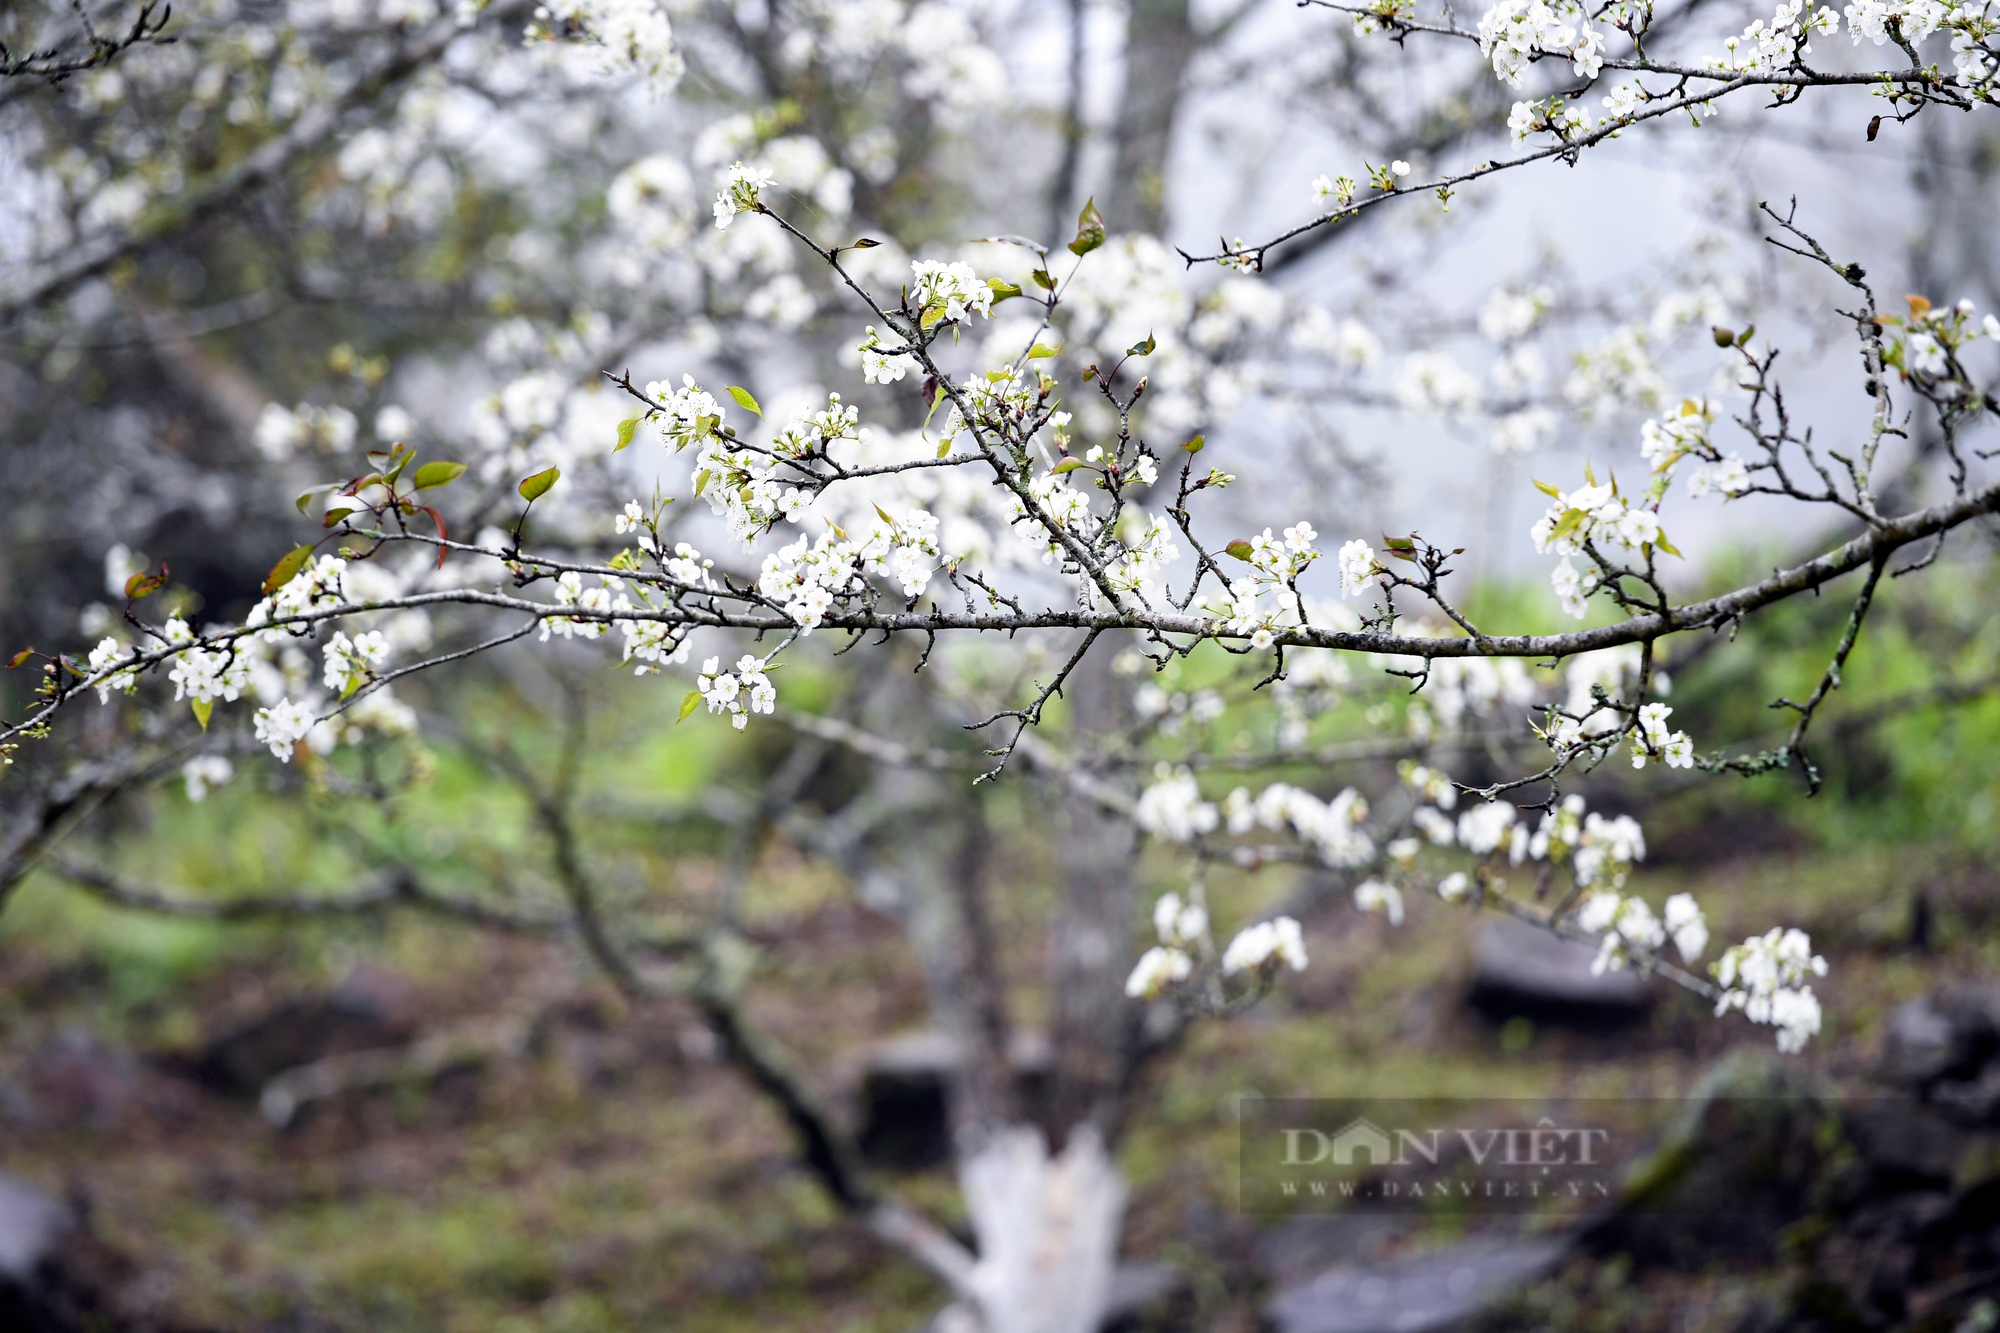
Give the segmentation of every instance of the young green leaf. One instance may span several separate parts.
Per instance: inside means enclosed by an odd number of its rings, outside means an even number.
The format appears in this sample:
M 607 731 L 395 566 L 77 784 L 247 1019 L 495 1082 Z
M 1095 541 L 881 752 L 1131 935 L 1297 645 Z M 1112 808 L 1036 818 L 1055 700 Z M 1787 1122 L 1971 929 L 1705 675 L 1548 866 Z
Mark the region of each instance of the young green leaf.
M 629 446 L 635 437 L 636 430 L 640 422 L 640 418 L 635 417 L 624 420 L 619 424 L 617 432 L 617 443 L 614 448 L 614 454 Z
M 194 699 L 191 704 L 193 713 L 203 732 L 207 730 L 212 716 L 213 708 L 213 701 L 208 699 Z
M 1062 475 L 1086 466 L 1085 461 L 1075 458 L 1065 458 L 1055 464 L 1051 471 L 1052 475 Z
M 1106 229 L 1103 219 L 1094 202 L 1094 197 L 1087 201 L 1079 215 L 1078 228 L 1075 239 L 1067 247 L 1074 254 L 1080 257 L 1100 247 L 1106 241 Z
M 702 693 L 696 689 L 687 692 L 682 701 L 677 719 L 677 723 L 684 720 L 700 707 L 702 700 Z
M 269 596 L 290 582 L 304 567 L 311 558 L 315 547 L 311 545 L 299 545 L 286 553 L 271 569 L 262 585 L 263 595 Z
M 1046 290 L 1053 290 L 1055 284 L 1052 277 L 1043 267 L 1033 270 L 1031 276 L 1036 285 Z
M 1023 296 L 1023 289 L 1019 286 L 998 278 L 992 278 L 986 282 L 993 294 L 993 302 L 997 303 L 1014 297 Z
M 727 387 L 727 393 L 743 409 L 761 418 L 762 414 L 761 409 L 756 400 L 748 390 L 739 386 L 732 385 Z
M 1553 499 L 1560 499 L 1562 492 L 1555 486 L 1539 480 L 1534 480 L 1533 484 L 1539 491 Z
M 1146 338 L 1128 348 L 1128 354 L 1141 357 L 1150 355 L 1156 348 L 1157 344 L 1154 335 L 1149 333 Z
M 1184 451 L 1191 455 L 1198 454 L 1205 447 L 1205 437 L 1198 433 L 1181 446 Z
M 421 465 L 414 474 L 413 483 L 417 490 L 429 489 L 449 484 L 465 473 L 468 465 L 457 462 L 438 460 Z
M 1240 560 L 1249 561 L 1253 553 L 1253 549 L 1247 540 L 1239 538 L 1231 541 L 1224 549 L 1225 553 Z
M 1055 357 L 1063 350 L 1061 345 L 1052 346 L 1037 343 L 1030 350 L 1028 354 L 1030 359 L 1043 359 Z
M 523 498 L 531 503 L 550 490 L 560 478 L 560 467 L 552 466 L 523 479 L 518 486 L 518 492 Z

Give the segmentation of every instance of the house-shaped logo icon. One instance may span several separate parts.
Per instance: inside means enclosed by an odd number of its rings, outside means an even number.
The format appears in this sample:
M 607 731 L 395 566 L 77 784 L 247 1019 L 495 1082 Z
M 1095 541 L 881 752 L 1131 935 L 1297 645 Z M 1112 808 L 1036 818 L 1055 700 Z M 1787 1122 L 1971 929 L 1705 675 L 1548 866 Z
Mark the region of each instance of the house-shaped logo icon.
M 1335 1165 L 1361 1165 L 1382 1166 L 1393 1162 L 1393 1145 L 1390 1135 L 1380 1127 L 1364 1117 L 1354 1120 L 1331 1137 L 1331 1158 Z

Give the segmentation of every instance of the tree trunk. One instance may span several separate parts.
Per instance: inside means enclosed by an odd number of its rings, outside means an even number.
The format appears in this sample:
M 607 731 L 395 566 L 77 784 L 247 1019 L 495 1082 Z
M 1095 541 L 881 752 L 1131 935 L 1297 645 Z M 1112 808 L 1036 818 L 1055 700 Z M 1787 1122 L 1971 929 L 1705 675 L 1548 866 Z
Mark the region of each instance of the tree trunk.
M 1057 832 L 1063 892 L 1052 937 L 1052 1041 L 1054 1054 L 1047 1123 L 1058 1144 L 1071 1136 L 1074 1127 L 1089 1124 L 1102 1136 L 1115 1133 L 1118 1100 L 1132 1055 L 1132 1007 L 1122 988 L 1132 951 L 1129 946 L 1138 904 L 1134 868 L 1138 840 L 1132 827 L 1086 802 L 1065 798 Z M 1078 754 L 1089 752 L 1084 738 L 1116 733 L 1127 713 L 1126 691 L 1110 670 L 1117 641 L 1101 641 L 1070 678 L 1066 690 Z
M 938 1322 L 939 1332 L 976 1329 L 980 1333 L 1097 1333 L 1110 1295 L 1126 1193 L 1125 1183 L 1101 1138 L 1087 1126 L 1074 1132 L 1061 1153 L 1050 1155 L 1045 1137 L 1035 1128 L 1015 1125 L 990 1135 L 961 1158 L 961 1182 L 980 1255 L 972 1273 L 973 1301 L 952 1307 Z
M 1190 24 L 1189 0 L 1131 0 L 1126 35 L 1124 88 L 1115 130 L 1115 152 L 1112 182 L 1102 211 L 1111 230 L 1161 233 L 1164 224 L 1165 173 L 1183 75 L 1199 44 Z

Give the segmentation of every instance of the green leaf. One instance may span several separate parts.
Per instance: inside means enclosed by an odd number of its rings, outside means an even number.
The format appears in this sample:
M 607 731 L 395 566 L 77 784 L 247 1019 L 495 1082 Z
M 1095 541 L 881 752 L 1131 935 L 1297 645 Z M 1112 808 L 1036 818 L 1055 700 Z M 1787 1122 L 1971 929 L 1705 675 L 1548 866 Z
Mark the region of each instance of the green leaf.
M 893 527 L 896 521 L 881 505 L 875 503 L 874 507 L 875 511 L 882 520 Z
M 1154 335 L 1149 333 L 1145 339 L 1128 348 L 1128 354 L 1142 357 L 1150 355 L 1156 348 L 1157 344 Z
M 617 443 L 613 449 L 614 454 L 629 446 L 632 442 L 641 419 L 636 417 L 621 421 L 618 427 L 617 436 Z
M 746 389 L 740 386 L 730 385 L 726 390 L 730 397 L 743 409 L 761 418 L 762 414 L 761 409 L 753 395 Z
M 944 305 L 938 304 L 926 308 L 920 319 L 920 329 L 929 330 L 944 319 L 946 311 Z
M 1680 558 L 1684 558 L 1678 550 L 1662 532 L 1656 539 L 1653 545 L 1663 553 Z
M 676 723 L 683 721 L 701 706 L 703 696 L 697 688 L 687 692 L 682 701 Z
M 1038 343 L 1030 349 L 1028 355 L 1030 359 L 1043 359 L 1055 357 L 1062 351 L 1062 345 L 1050 346 Z
M 286 553 L 271 569 L 262 585 L 263 595 L 269 596 L 290 582 L 304 567 L 311 558 L 316 547 L 310 545 L 299 545 Z
M 855 242 L 850 248 L 857 249 L 877 248 L 881 243 L 875 239 L 863 237 Z
M 1079 215 L 1078 228 L 1075 239 L 1067 247 L 1074 254 L 1080 257 L 1098 248 L 1106 241 L 1106 231 L 1104 221 L 1096 206 L 1093 197 L 1086 202 Z
M 1036 284 L 1045 290 L 1053 290 L 1055 284 L 1050 274 L 1044 268 L 1038 268 L 1032 271 L 1031 278 Z
M 33 655 L 35 650 L 30 646 L 17 653 L 7 664 L 8 669 L 18 668 Z
M 1019 286 L 997 278 L 991 278 L 987 283 L 993 294 L 994 303 L 1023 295 L 1023 289 Z
M 695 483 L 693 494 L 693 498 L 700 498 L 713 474 L 705 469 L 696 474 L 694 479 Z
M 1072 458 L 1064 458 L 1051 469 L 1051 475 L 1062 475 L 1086 466 L 1083 460 Z
M 467 471 L 467 464 L 439 460 L 427 463 L 418 468 L 413 479 L 414 488 L 421 490 L 450 484 Z
M 1224 549 L 1225 553 L 1240 560 L 1247 561 L 1251 559 L 1253 549 L 1249 541 L 1240 538 L 1231 541 Z
M 1384 545 L 1392 551 L 1412 551 L 1416 548 L 1414 541 L 1407 537 L 1390 537 L 1385 535 L 1383 539 Z
M 519 493 L 523 498 L 531 503 L 550 490 L 560 478 L 560 467 L 552 466 L 522 480 L 517 487 Z
M 195 699 L 191 703 L 193 714 L 204 732 L 208 729 L 213 710 L 213 700 Z
M 1181 446 L 1184 451 L 1191 455 L 1200 453 L 1206 444 L 1204 435 L 1197 434 Z
M 1559 499 L 1563 493 L 1555 486 L 1539 480 L 1534 480 L 1533 484 L 1539 491 L 1553 499 Z
M 1551 531 L 1550 536 L 1551 541 L 1566 537 L 1578 529 L 1588 516 L 1584 510 L 1572 508 L 1566 511 Z
M 935 458 L 942 459 L 948 456 L 950 451 L 951 443 L 949 439 L 941 440 Z

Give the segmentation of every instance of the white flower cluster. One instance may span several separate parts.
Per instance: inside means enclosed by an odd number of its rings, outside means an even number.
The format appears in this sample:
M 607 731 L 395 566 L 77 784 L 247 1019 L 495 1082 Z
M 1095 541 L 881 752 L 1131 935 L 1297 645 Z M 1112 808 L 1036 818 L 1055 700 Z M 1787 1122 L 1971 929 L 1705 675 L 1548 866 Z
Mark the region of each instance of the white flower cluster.
M 1586 597 L 1598 586 L 1598 570 L 1577 571 L 1569 558 L 1584 551 L 1586 544 L 1609 544 L 1635 551 L 1657 546 L 1667 550 L 1655 507 L 1629 504 L 1620 496 L 1616 482 L 1599 484 L 1587 475 L 1588 484 L 1566 494 L 1545 486 L 1554 502 L 1529 531 L 1538 551 L 1562 557 L 1551 575 L 1551 584 L 1565 612 L 1579 619 L 1587 613 Z
M 706 659 L 697 680 L 697 688 L 710 713 L 722 713 L 730 716 L 734 728 L 740 730 L 747 726 L 749 713 L 772 713 L 775 708 L 776 690 L 765 673 L 769 661 L 745 653 L 738 661 L 733 672 L 719 671 L 720 660 L 717 656 Z
M 1663 922 L 1644 900 L 1601 890 L 1588 895 L 1575 915 L 1576 926 L 1590 934 L 1601 934 L 1600 949 L 1591 971 L 1595 974 L 1623 969 L 1633 963 L 1650 964 L 1670 938 L 1684 962 L 1692 963 L 1706 950 L 1709 935 L 1703 914 L 1691 895 L 1682 892 L 1666 900 Z
M 1691 738 L 1683 730 L 1668 731 L 1666 719 L 1674 710 L 1664 703 L 1655 701 L 1644 704 L 1638 709 L 1637 720 L 1638 726 L 1632 740 L 1632 762 L 1635 769 L 1644 768 L 1648 759 L 1657 756 L 1670 767 L 1691 768 L 1694 762 Z
M 713 207 L 716 229 L 727 229 L 737 214 L 759 210 L 761 190 L 777 183 L 760 167 L 738 161 L 728 169 Z
M 637 74 L 646 79 L 655 94 L 670 90 L 683 73 L 683 59 L 674 44 L 668 15 L 652 0 L 549 0 L 536 9 L 525 36 L 529 43 L 552 41 L 587 45 L 599 54 L 603 75 Z
M 1535 133 L 1550 132 L 1565 140 L 1589 127 L 1589 117 L 1582 108 L 1558 96 L 1536 101 L 1518 101 L 1513 104 L 1508 119 L 1508 127 L 1515 142 L 1523 142 Z
M 274 756 L 288 763 L 297 743 L 308 738 L 319 724 L 315 709 L 302 699 L 283 698 L 272 705 L 258 710 L 253 717 L 255 738 L 268 745 Z
M 1536 832 L 1527 842 L 1526 853 L 1535 859 L 1568 860 L 1579 887 L 1603 885 L 1612 890 L 1622 888 L 1633 865 L 1646 857 L 1642 827 L 1631 816 L 1621 815 L 1608 819 L 1593 811 L 1586 813 L 1586 804 L 1582 796 L 1571 793 L 1554 812 L 1545 814 Z
M 1587 11 L 1573 0 L 1502 0 L 1482 16 L 1478 28 L 1481 53 L 1492 62 L 1497 77 L 1516 88 L 1523 82 L 1529 62 L 1539 53 L 1569 58 L 1574 75 L 1594 80 L 1603 65 L 1604 35 L 1590 26 Z
M 1360 826 L 1369 815 L 1366 799 L 1353 788 L 1344 789 L 1330 801 L 1322 801 L 1310 792 L 1284 783 L 1273 783 L 1253 798 L 1247 788 L 1235 788 L 1222 807 L 1231 835 L 1242 835 L 1259 826 L 1272 831 L 1291 830 L 1330 866 L 1352 867 L 1364 864 L 1374 855 L 1374 841 Z
M 380 631 L 363 631 L 351 639 L 344 632 L 337 630 L 324 649 L 324 684 L 327 689 L 343 697 L 354 692 L 371 681 L 387 663 L 390 653 L 388 637 Z
M 566 571 L 557 576 L 553 591 L 553 601 L 556 606 L 577 608 L 602 615 L 633 608 L 629 599 L 622 596 L 623 582 L 613 577 L 602 578 L 597 587 L 583 588 L 581 575 L 574 571 Z M 607 633 L 612 625 L 605 619 L 586 620 L 552 614 L 540 620 L 540 641 L 548 642 L 552 633 L 564 638 L 596 639 Z M 329 683 L 332 676 L 331 656 L 329 656 Z
M 1205 944 L 1208 928 L 1207 912 L 1198 902 L 1184 903 L 1177 893 L 1167 893 L 1156 902 L 1152 917 L 1159 943 L 1143 953 L 1127 979 L 1125 992 L 1131 998 L 1153 998 L 1167 986 L 1185 979 L 1192 971 L 1192 950 Z
M 898 518 L 879 508 L 860 539 L 849 539 L 837 529 L 812 541 L 802 537 L 763 559 L 758 592 L 780 606 L 806 634 L 820 625 L 839 597 L 861 590 L 866 572 L 880 573 L 895 582 L 908 599 L 922 596 L 940 564 L 937 517 L 917 507 Z
M 1943 25 L 1956 7 L 1939 0 L 1857 0 L 1844 9 L 1853 42 L 1858 46 L 1865 38 L 1879 46 L 1896 36 L 1913 45 L 1921 42 Z
M 1459 844 L 1474 855 L 1485 856 L 1499 849 L 1510 841 L 1510 835 L 1525 843 L 1527 837 L 1525 826 L 1517 823 L 1518 815 L 1514 806 L 1506 802 L 1492 801 L 1473 807 L 1459 816 L 1455 830 Z
M 1225 975 L 1235 975 L 1248 971 L 1274 970 L 1280 962 L 1297 971 L 1305 970 L 1307 963 L 1300 924 L 1289 915 L 1249 926 L 1237 934 L 1224 951 L 1220 966 Z
M 272 462 L 284 462 L 306 447 L 323 454 L 342 453 L 354 444 L 359 424 L 353 413 L 339 405 L 321 406 L 302 403 L 291 409 L 270 402 L 264 407 L 254 430 L 253 441 L 259 452 Z
M 885 384 L 901 380 L 908 373 L 919 365 L 908 344 L 899 338 L 893 347 L 883 347 L 883 335 L 872 325 L 868 325 L 862 341 L 856 349 L 860 356 L 864 382 Z
M 1342 545 L 1337 557 L 1337 565 L 1343 597 L 1364 596 L 1369 587 L 1379 581 L 1381 567 L 1372 548 L 1366 541 L 1356 538 Z
M 1165 516 L 1145 513 L 1135 506 L 1127 506 L 1119 526 L 1121 551 L 1105 568 L 1106 579 L 1115 590 L 1134 594 L 1147 604 L 1158 604 L 1166 594 L 1159 582 L 1166 566 L 1178 560 L 1181 553 L 1172 528 Z M 1152 460 L 1141 457 L 1141 464 L 1150 465 Z
M 1688 475 L 1688 494 L 1696 499 L 1713 491 L 1732 497 L 1743 493 L 1751 486 L 1746 462 L 1737 453 L 1722 454 L 1711 442 L 1709 432 L 1714 419 L 1714 408 L 1706 400 L 1684 399 L 1677 409 L 1645 423 L 1641 429 L 1641 455 L 1652 467 L 1653 480 L 1650 493 L 1657 500 L 1665 495 L 1676 466 L 1691 455 L 1698 463 Z
M 1173 842 L 1186 842 L 1217 827 L 1221 816 L 1216 805 L 1203 799 L 1192 773 L 1185 767 L 1175 768 L 1163 762 L 1155 767 L 1155 781 L 1141 792 L 1136 805 L 1134 818 L 1141 828 L 1154 836 Z
M 910 307 L 919 314 L 921 326 L 927 329 L 938 323 L 964 320 L 969 311 L 990 318 L 994 291 L 966 262 L 913 261 L 913 280 L 909 294 Z
M 1979 338 L 1982 326 L 1973 323 L 1975 308 L 1970 300 L 1935 306 L 1921 296 L 1910 296 L 1910 315 L 1885 317 L 1884 324 L 1905 326 L 1905 336 L 1892 342 L 1885 359 L 1905 375 L 1929 381 L 1930 391 L 1943 399 L 1963 396 L 1970 388 L 1961 369 L 1954 369 L 1954 359 L 1959 350 Z M 1989 314 L 1982 324 L 1986 336 L 2000 340 L 2000 320 Z
M 93 675 L 114 667 L 120 662 L 137 655 L 128 649 L 114 636 L 106 636 L 92 650 L 87 659 L 87 670 Z M 126 669 L 113 671 L 95 684 L 101 701 L 107 703 L 112 691 L 129 694 L 136 690 L 139 680 L 136 672 Z
M 689 644 L 685 632 L 662 620 L 629 618 L 624 614 L 653 608 L 642 584 L 631 588 L 618 576 L 600 576 L 599 586 L 586 589 L 576 571 L 564 571 L 555 582 L 553 597 L 555 606 L 580 608 L 612 619 L 582 619 L 561 615 L 548 615 L 541 620 L 541 640 L 547 642 L 552 634 L 567 638 L 597 639 L 615 628 L 623 637 L 622 662 L 640 661 L 633 674 L 642 676 L 686 660 Z M 683 542 L 676 547 L 677 556 L 664 562 L 670 574 L 691 585 L 702 586 L 706 580 L 705 564 L 699 561 L 699 553 Z M 637 591 L 640 601 L 635 603 L 628 592 Z M 642 537 L 642 545 L 648 544 L 651 538 Z
M 825 458 L 834 446 L 842 442 L 858 445 L 862 439 L 857 406 L 843 403 L 839 394 L 828 394 L 828 403 L 825 408 L 801 414 L 773 438 L 772 450 L 781 457 L 790 459 Z
M 1403 897 L 1397 888 L 1379 880 L 1369 879 L 1356 886 L 1353 892 L 1353 901 L 1357 909 L 1365 913 L 1385 915 L 1392 925 L 1400 927 L 1404 918 Z
M 677 453 L 689 447 L 700 445 L 716 435 L 726 420 L 727 410 L 710 394 L 700 388 L 691 375 L 683 374 L 681 387 L 677 389 L 662 381 L 649 382 L 644 389 L 647 397 L 664 405 L 656 416 L 657 426 L 663 443 Z
M 175 686 L 175 701 L 187 698 L 198 704 L 211 705 L 218 700 L 234 702 L 249 685 L 251 659 L 244 646 L 232 645 L 210 649 L 190 647 L 172 657 L 168 678 Z M 161 632 L 170 644 L 191 643 L 196 636 L 184 620 L 172 616 L 165 623 Z
M 1827 975 L 1826 960 L 1812 953 L 1810 939 L 1802 930 L 1774 928 L 1761 937 L 1754 936 L 1726 951 L 1711 969 L 1722 991 L 1715 1010 L 1718 1016 L 1732 1009 L 1741 1010 L 1752 1021 L 1776 1027 L 1779 1050 L 1796 1054 L 1821 1027 L 1821 1008 L 1807 978 Z
M 204 754 L 189 759 L 181 766 L 187 799 L 193 803 L 202 803 L 211 790 L 228 783 L 234 776 L 234 764 L 222 755 Z
M 1839 31 L 1840 17 L 1832 8 L 1813 6 L 1809 0 L 1783 0 L 1769 22 L 1755 19 L 1741 35 L 1724 39 L 1725 55 L 1714 62 L 1716 68 L 1736 72 L 1775 72 L 1795 67 L 1802 56 L 1811 52 L 1810 39 L 1815 33 L 1830 35 Z M 1859 6 L 1850 6 L 1848 11 L 1851 16 Z
M 762 455 L 747 449 L 731 449 L 720 435 L 711 435 L 695 461 L 694 477 L 697 495 L 705 499 L 713 513 L 722 518 L 731 536 L 747 545 L 781 520 L 799 524 L 809 512 L 816 496 L 811 491 L 782 482 Z

